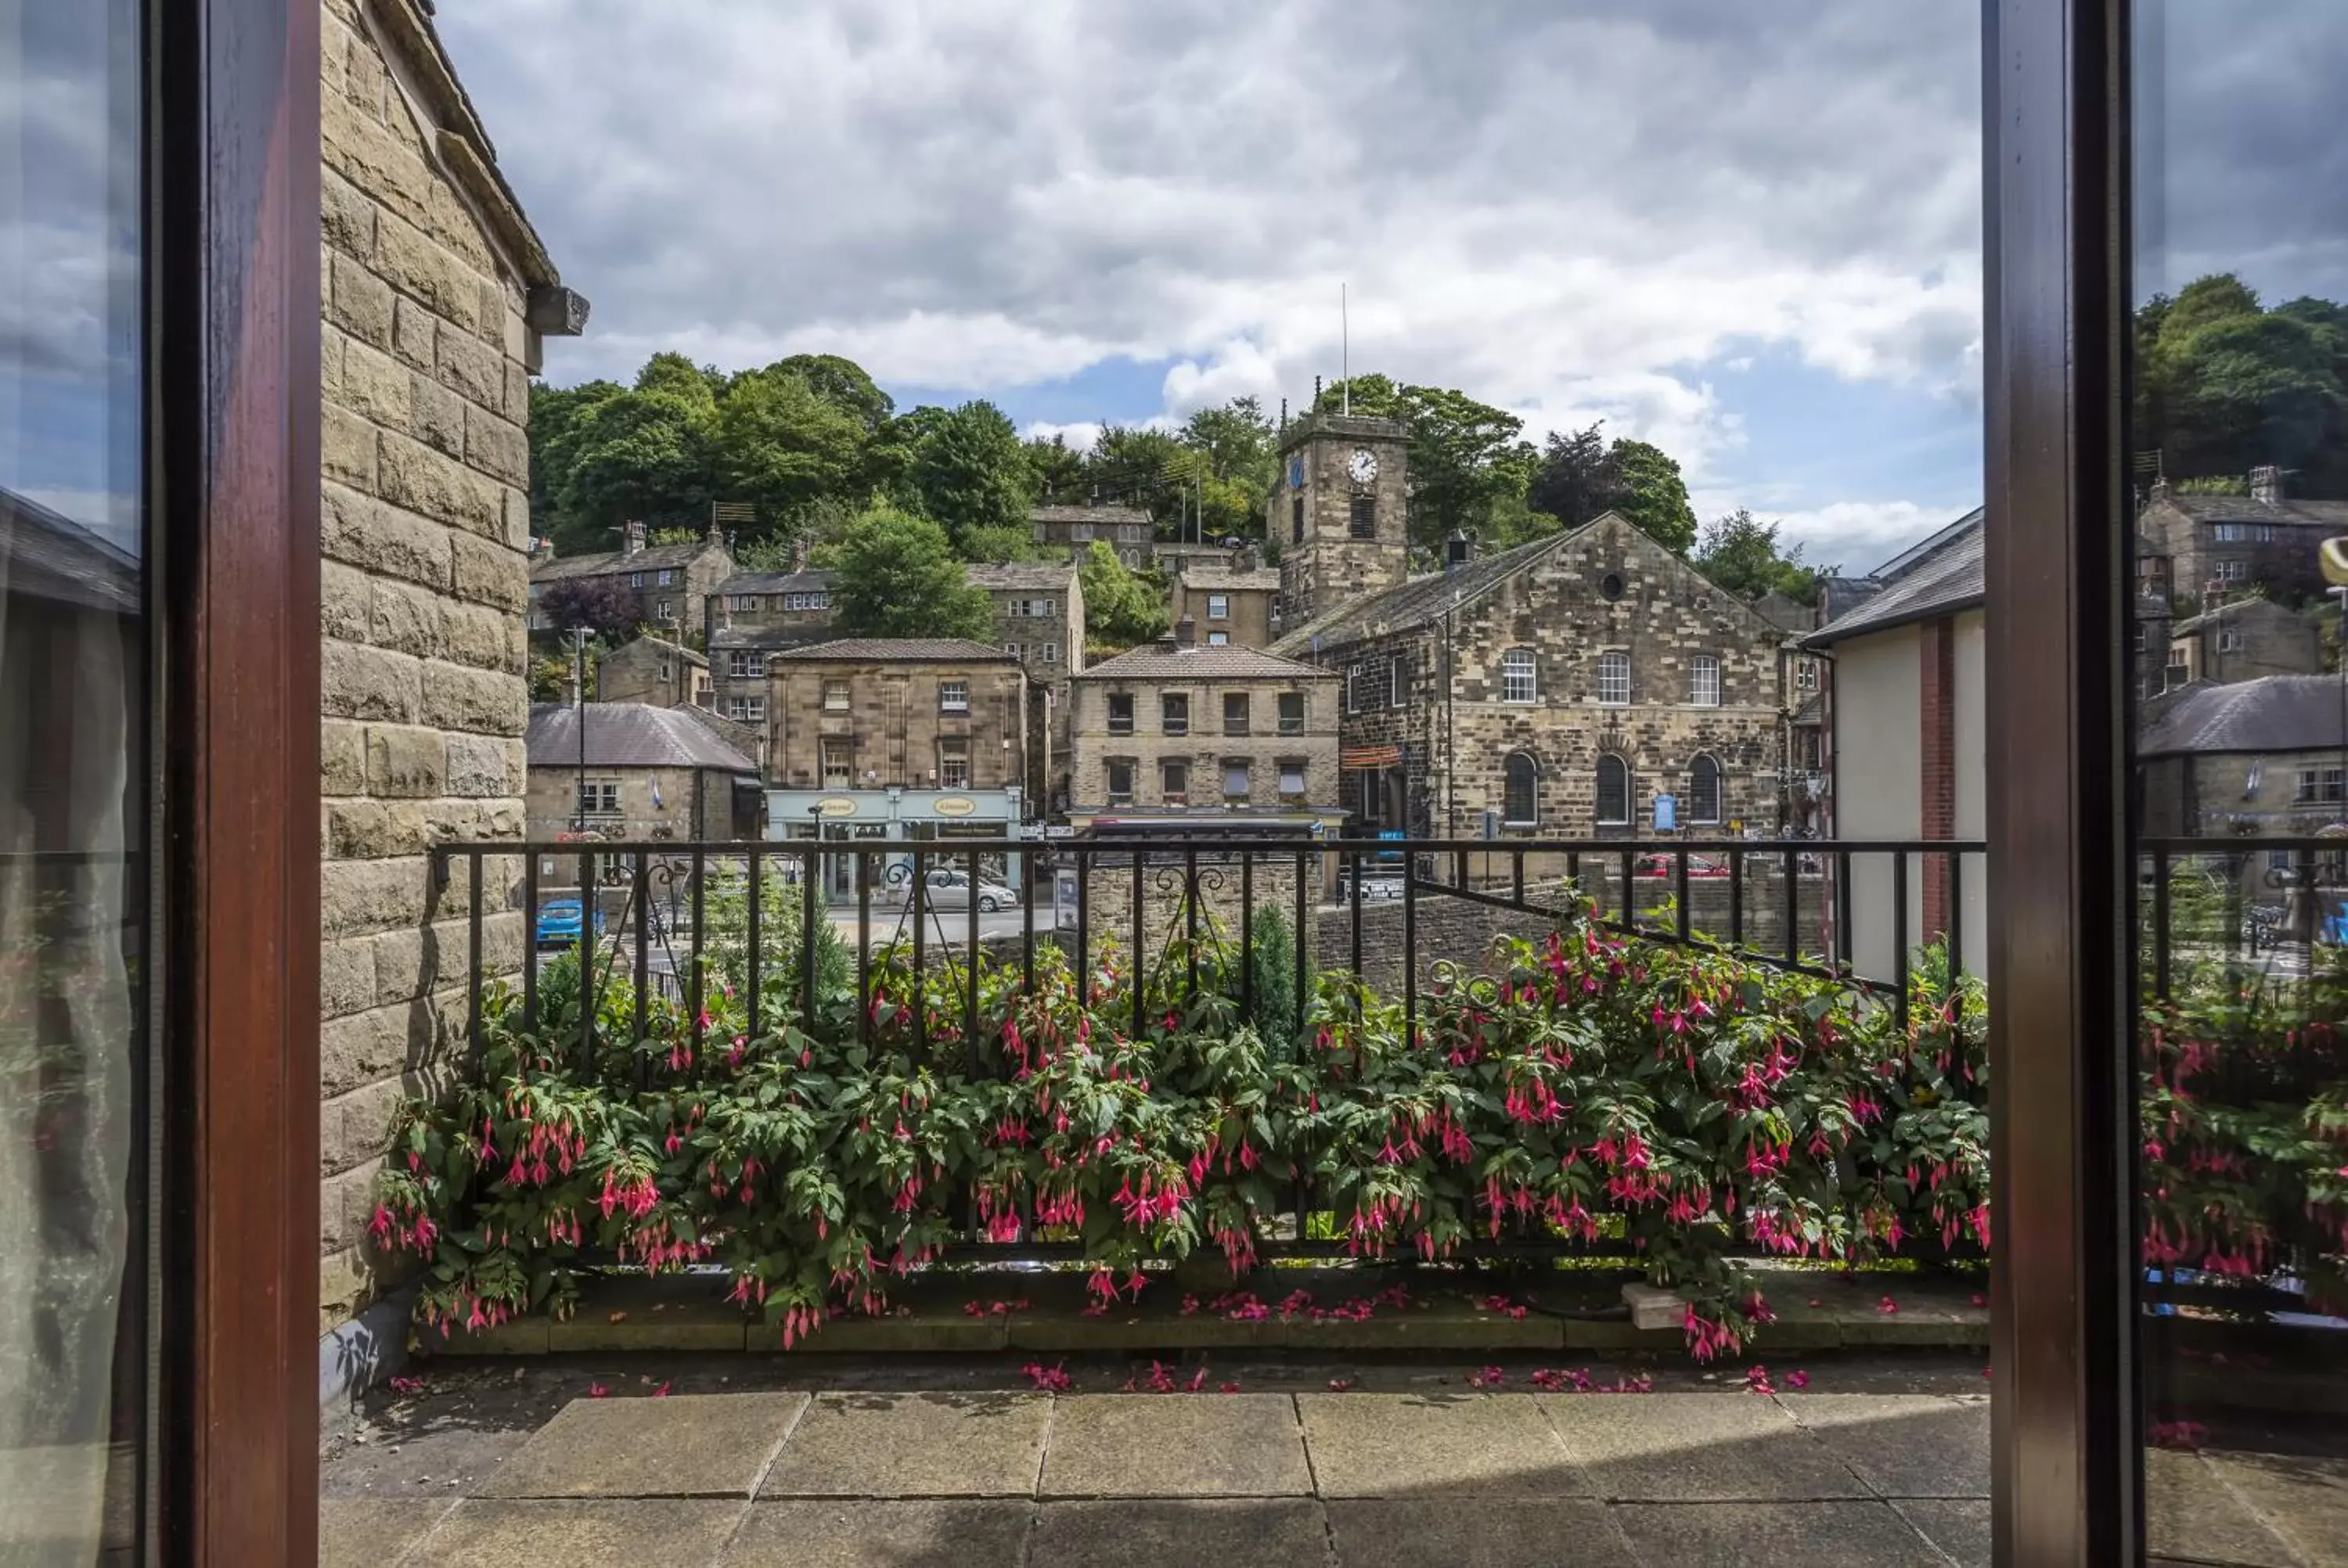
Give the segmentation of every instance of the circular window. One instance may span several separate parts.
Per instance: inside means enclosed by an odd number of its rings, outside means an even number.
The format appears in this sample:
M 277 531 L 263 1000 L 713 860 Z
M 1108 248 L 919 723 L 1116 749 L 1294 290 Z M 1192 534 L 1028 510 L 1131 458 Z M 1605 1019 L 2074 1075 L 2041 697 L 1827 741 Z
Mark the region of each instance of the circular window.
M 1600 586 L 1601 596 L 1608 601 L 1619 600 L 1624 592 L 1624 582 L 1620 573 L 1609 572 L 1601 579 Z

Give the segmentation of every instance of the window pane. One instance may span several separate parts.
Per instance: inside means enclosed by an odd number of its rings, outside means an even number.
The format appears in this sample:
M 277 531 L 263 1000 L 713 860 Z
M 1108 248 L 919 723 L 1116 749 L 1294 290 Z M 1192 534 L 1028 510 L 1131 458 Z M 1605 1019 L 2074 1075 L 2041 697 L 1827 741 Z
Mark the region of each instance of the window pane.
M 1600 758 L 1597 770 L 1596 818 L 1600 824 L 1613 825 L 1627 824 L 1630 819 L 1630 780 L 1628 765 L 1622 758 L 1609 754 Z
M 77 1564 L 130 1558 L 139 1549 L 137 1472 L 147 1328 L 142 1098 L 149 1079 L 143 1023 L 152 955 L 144 901 L 149 824 L 143 387 L 140 7 L 132 0 L 29 1 L 0 11 L 0 1561 Z

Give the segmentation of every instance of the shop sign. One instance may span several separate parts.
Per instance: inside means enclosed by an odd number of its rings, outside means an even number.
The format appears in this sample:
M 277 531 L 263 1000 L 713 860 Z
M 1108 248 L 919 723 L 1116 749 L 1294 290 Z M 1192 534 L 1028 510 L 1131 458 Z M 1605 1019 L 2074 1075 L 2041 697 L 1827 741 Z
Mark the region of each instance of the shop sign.
M 843 818 L 857 815 L 859 811 L 858 802 L 851 797 L 836 795 L 823 798 L 817 803 L 817 810 L 821 816 L 828 818 Z
M 937 815 L 952 817 L 961 817 L 972 815 L 976 809 L 976 804 L 969 798 L 959 796 L 948 796 L 936 799 L 932 808 Z

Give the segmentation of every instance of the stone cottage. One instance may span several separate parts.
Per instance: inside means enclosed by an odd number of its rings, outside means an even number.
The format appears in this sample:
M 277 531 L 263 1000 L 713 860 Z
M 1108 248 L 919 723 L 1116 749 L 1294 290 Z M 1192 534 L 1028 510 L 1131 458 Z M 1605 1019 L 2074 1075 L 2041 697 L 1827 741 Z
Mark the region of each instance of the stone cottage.
M 2161 479 L 2154 483 L 2137 526 L 2159 555 L 2171 561 L 2175 591 L 2181 613 L 2201 608 L 2211 596 L 2237 595 L 2253 585 L 2264 587 L 2271 596 L 2291 605 L 2321 594 L 2323 587 L 2317 563 L 2317 549 L 2325 538 L 2348 532 L 2348 502 L 2297 499 L 2287 496 L 2283 473 L 2271 466 L 2250 472 L 2244 495 L 2186 494 Z
M 452 839 L 520 838 L 525 828 L 526 615 L 529 600 L 528 389 L 544 336 L 578 333 L 586 302 L 568 291 L 497 169 L 494 150 L 432 27 L 414 0 L 324 0 L 321 77 L 323 168 L 322 789 L 324 811 L 321 981 L 322 1331 L 366 1307 L 384 1282 L 365 1238 L 373 1180 L 394 1102 L 443 1084 L 464 1020 L 465 909 L 436 894 L 429 845 Z M 490 965 L 510 970 L 521 954 L 522 917 L 494 915 L 483 931 Z
M 639 520 L 624 524 L 621 549 L 571 558 L 557 557 L 551 541 L 541 540 L 532 553 L 530 578 L 532 631 L 561 631 L 540 607 L 544 596 L 558 583 L 591 579 L 615 579 L 636 596 L 638 623 L 674 637 L 704 626 L 709 597 L 736 571 L 730 548 L 714 522 L 700 539 L 681 543 L 649 545 L 646 526 Z
M 2162 690 L 2197 682 L 2224 684 L 2281 674 L 2312 674 L 2322 671 L 2320 629 L 2307 616 L 2259 596 L 2206 608 L 2200 614 L 2177 621 L 2170 627 Z

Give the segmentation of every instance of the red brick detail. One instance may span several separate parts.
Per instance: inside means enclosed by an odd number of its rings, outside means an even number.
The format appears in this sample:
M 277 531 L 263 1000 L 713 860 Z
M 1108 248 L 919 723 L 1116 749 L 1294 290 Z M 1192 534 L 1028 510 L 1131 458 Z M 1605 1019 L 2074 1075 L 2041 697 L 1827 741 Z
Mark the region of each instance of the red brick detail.
M 1955 823 L 1955 707 L 1954 620 L 1943 617 L 1922 624 L 1920 638 L 1921 774 L 1920 837 L 1926 839 L 1953 838 Z M 1950 922 L 1948 862 L 1943 856 L 1926 856 L 1922 867 L 1922 930 L 1919 939 L 1928 944 L 1946 934 Z

